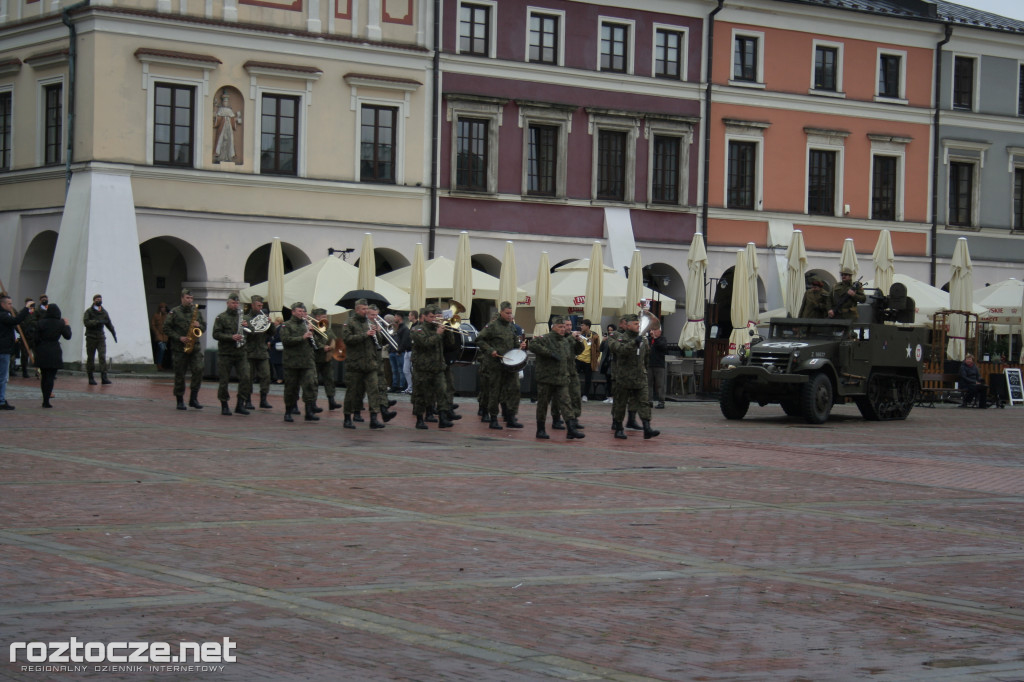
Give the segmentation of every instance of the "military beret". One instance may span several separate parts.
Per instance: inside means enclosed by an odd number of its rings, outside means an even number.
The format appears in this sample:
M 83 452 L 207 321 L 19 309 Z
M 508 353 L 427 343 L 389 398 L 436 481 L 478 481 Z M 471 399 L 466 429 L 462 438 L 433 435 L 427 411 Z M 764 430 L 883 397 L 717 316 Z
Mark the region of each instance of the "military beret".
M 238 292 L 232 292 L 227 295 L 227 300 L 232 300 L 237 301 L 241 300 Z
M 356 300 L 354 304 L 356 306 L 362 305 L 364 306 L 368 305 L 368 303 L 367 299 L 363 298 Z
M 296 301 L 298 302 L 291 303 L 293 304 L 289 307 L 292 309 L 300 308 L 304 310 L 307 308 L 303 302 Z
M 510 302 L 506 301 L 502 301 L 499 306 L 500 310 L 512 309 L 512 305 Z
M 258 302 L 262 303 L 264 302 L 264 298 L 258 295 L 254 295 L 250 298 L 252 303 Z
M 628 314 L 623 317 L 623 319 L 627 322 L 634 322 L 639 321 L 639 316 L 635 314 Z
M 192 293 L 191 289 L 187 288 L 183 288 L 181 291 L 181 296 L 192 295 Z
M 315 308 L 310 312 L 314 316 L 325 315 L 327 311 L 325 309 L 321 308 Z

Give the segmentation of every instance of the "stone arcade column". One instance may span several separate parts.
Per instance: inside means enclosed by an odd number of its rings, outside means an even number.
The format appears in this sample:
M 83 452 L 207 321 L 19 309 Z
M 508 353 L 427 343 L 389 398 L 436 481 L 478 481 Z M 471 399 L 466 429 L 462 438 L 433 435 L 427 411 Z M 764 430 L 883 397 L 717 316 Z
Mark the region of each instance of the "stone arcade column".
M 107 354 L 115 365 L 137 364 L 150 366 L 153 362 L 134 202 L 129 169 L 115 166 L 95 164 L 74 172 L 67 196 L 46 291 L 51 301 L 59 305 L 73 332 L 72 341 L 63 341 L 65 362 L 84 362 L 85 347 L 82 317 L 94 294 L 101 293 L 119 338 L 116 344 L 107 330 Z

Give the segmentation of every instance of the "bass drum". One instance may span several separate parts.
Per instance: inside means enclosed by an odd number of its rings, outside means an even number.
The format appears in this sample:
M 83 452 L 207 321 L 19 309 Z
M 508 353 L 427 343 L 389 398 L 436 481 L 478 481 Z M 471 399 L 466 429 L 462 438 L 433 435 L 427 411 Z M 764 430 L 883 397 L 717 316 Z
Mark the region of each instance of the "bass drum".
M 513 349 L 506 352 L 501 359 L 503 369 L 512 373 L 518 373 L 526 366 L 528 358 L 527 352 L 520 349 Z
M 478 350 L 476 340 L 478 332 L 474 326 L 466 321 L 460 323 L 461 334 L 451 331 L 445 332 L 454 338 L 453 346 L 444 352 L 445 361 L 449 364 L 470 365 L 475 363 Z

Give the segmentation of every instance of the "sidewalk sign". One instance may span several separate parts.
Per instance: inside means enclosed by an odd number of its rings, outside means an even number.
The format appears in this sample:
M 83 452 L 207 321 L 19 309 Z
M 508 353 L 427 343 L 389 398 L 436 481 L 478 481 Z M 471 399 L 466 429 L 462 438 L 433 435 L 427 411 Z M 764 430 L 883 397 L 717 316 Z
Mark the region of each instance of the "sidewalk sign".
M 1021 369 L 1017 368 L 1006 368 L 1004 374 L 1006 379 L 1009 402 L 1011 406 L 1019 402 L 1024 404 L 1024 383 L 1022 383 L 1022 376 Z

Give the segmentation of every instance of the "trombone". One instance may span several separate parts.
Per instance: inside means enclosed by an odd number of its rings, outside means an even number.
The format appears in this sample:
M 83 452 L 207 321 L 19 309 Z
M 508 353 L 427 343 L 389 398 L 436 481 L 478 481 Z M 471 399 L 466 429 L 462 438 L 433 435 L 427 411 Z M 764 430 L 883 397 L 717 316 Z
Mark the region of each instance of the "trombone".
M 330 325 L 327 320 L 315 320 L 310 317 L 305 317 L 305 322 L 308 330 L 313 332 L 319 335 L 325 344 L 328 340 L 328 335 L 327 331 Z M 311 343 L 315 349 L 319 347 L 315 336 L 310 338 Z
M 373 326 L 376 327 L 378 333 L 382 335 L 387 343 L 395 350 L 397 351 L 399 347 L 398 343 L 390 329 L 388 329 L 388 323 L 379 316 L 374 319 Z

